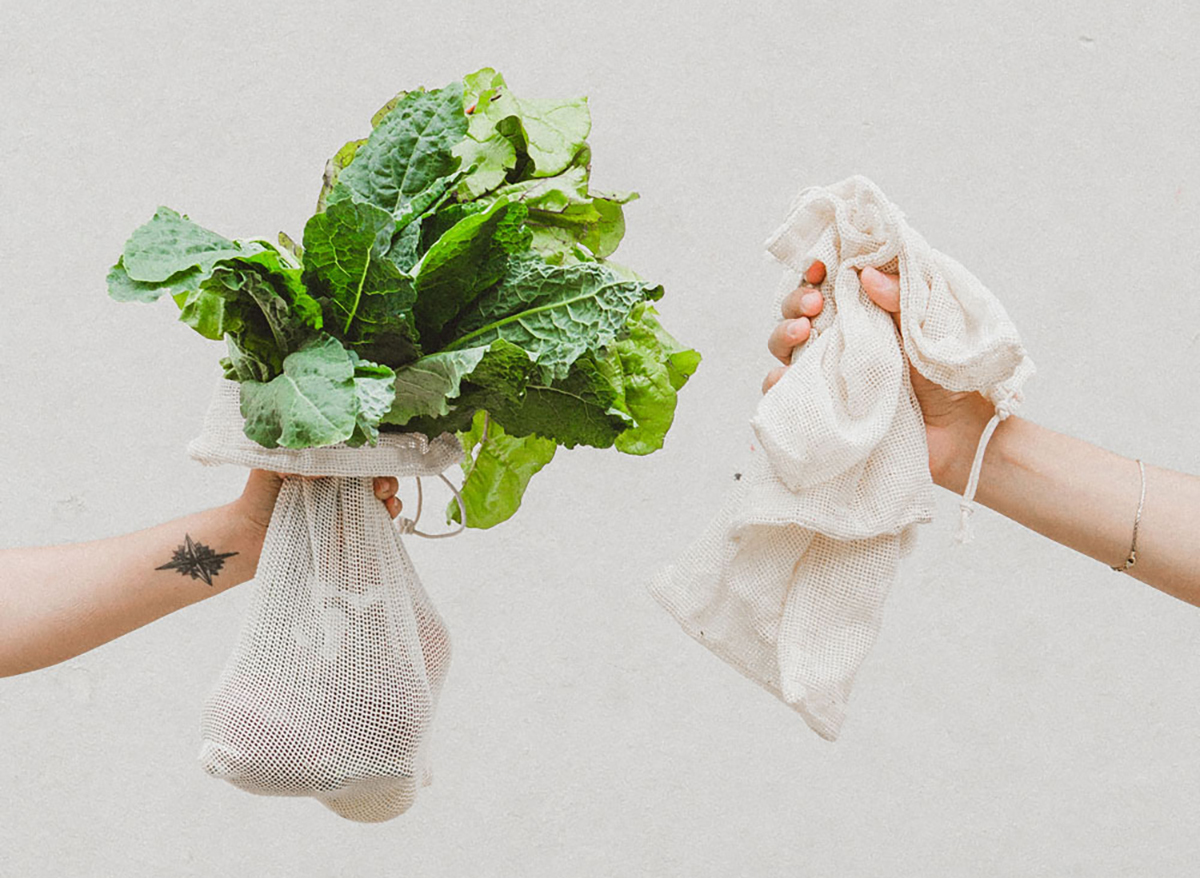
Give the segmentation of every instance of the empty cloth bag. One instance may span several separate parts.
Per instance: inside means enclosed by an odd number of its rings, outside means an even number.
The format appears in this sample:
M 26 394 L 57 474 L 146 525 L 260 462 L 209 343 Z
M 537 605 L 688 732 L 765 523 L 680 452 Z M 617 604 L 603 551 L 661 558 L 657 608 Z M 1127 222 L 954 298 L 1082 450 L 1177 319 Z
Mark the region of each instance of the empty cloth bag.
M 820 289 L 825 303 L 807 342 L 794 353 L 791 367 L 761 400 L 751 424 L 757 437 L 748 466 L 721 510 L 687 554 L 653 578 L 650 590 L 691 636 L 798 711 L 815 732 L 832 741 L 840 732 L 855 673 L 878 637 L 883 605 L 899 562 L 914 547 L 917 524 L 932 520 L 933 492 L 923 420 L 904 355 L 925 378 L 953 391 L 979 391 L 995 406 L 995 414 L 979 439 L 971 477 L 961 502 L 960 539 L 965 540 L 983 453 L 994 429 L 1020 402 L 1022 385 L 1034 370 L 1013 324 L 993 294 L 957 261 L 931 248 L 873 182 L 858 175 L 833 185 L 802 189 L 782 226 L 767 241 L 767 251 L 785 267 L 777 299 L 793 289 L 812 262 L 820 259 L 828 270 Z M 856 272 L 868 266 L 899 275 L 901 328 L 864 293 Z
M 228 463 L 318 478 L 284 478 L 270 522 L 254 580 L 251 606 L 227 665 L 203 707 L 200 761 L 205 772 L 255 794 L 314 797 L 342 817 L 365 822 L 383 821 L 405 812 L 429 778 L 428 757 L 431 725 L 451 654 L 446 628 L 419 581 L 396 526 L 372 490 L 374 476 L 437 476 L 462 458 L 462 448 L 452 435 L 382 434 L 376 446 L 267 449 L 244 436 L 237 382 L 220 380 L 201 435 L 189 445 L 189 455 L 209 465 Z

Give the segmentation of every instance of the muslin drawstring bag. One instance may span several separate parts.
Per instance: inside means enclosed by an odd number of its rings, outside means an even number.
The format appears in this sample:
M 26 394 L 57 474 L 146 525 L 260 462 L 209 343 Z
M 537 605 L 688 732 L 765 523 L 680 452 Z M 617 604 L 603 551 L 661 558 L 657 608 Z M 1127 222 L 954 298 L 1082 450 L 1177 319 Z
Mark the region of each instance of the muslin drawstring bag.
M 791 367 L 762 399 L 751 423 L 757 440 L 748 467 L 722 509 L 683 558 L 654 577 L 650 591 L 690 634 L 734 667 L 796 709 L 815 732 L 832 741 L 839 735 L 855 673 L 878 637 L 884 603 L 899 562 L 914 547 L 917 525 L 932 519 L 933 495 L 923 418 L 912 387 L 905 355 L 923 376 L 953 391 L 980 391 L 996 410 L 981 437 L 961 505 L 959 539 L 970 539 L 969 518 L 985 449 L 995 428 L 1021 402 L 1021 387 L 1035 370 L 1007 313 L 988 289 L 959 263 L 930 247 L 872 181 L 857 175 L 832 186 L 802 189 L 782 226 L 767 241 L 767 251 L 785 266 L 776 304 L 818 259 L 828 268 L 821 290 L 825 303 L 807 342 L 795 351 Z M 869 266 L 900 275 L 900 334 L 888 314 L 871 301 L 859 284 L 858 271 Z
M 415 434 L 382 434 L 377 446 L 335 446 L 298 450 L 264 448 L 243 435 L 238 383 L 221 379 L 200 436 L 189 445 L 189 454 L 206 465 L 229 463 L 316 478 L 284 478 L 270 522 L 254 579 L 252 603 L 234 650 L 203 708 L 200 762 L 205 771 L 244 790 L 264 795 L 311 796 L 347 819 L 371 823 L 396 817 L 410 807 L 420 786 L 429 782 L 428 756 L 431 725 L 450 658 L 450 641 L 444 624 L 424 590 L 400 539 L 400 532 L 418 532 L 409 519 L 394 524 L 373 490 L 374 476 L 438 476 L 462 458 L 461 445 L 449 434 L 430 440 Z

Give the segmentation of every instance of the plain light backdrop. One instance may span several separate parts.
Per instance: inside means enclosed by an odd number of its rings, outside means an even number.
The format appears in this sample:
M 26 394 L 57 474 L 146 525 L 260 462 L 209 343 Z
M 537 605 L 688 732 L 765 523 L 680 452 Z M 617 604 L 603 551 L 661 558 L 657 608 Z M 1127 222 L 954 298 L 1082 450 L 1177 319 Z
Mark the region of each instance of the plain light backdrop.
M 1200 472 L 1200 216 L 1199 7 L 1189 2 L 551 3 L 67 3 L 9 0 L 0 43 L 0 548 L 114 536 L 233 499 L 246 473 L 200 467 L 183 452 L 199 427 L 222 349 L 175 321 L 172 305 L 119 305 L 106 298 L 104 276 L 130 232 L 163 203 L 230 237 L 299 233 L 314 205 L 324 161 L 396 91 L 496 66 L 519 96 L 590 96 L 595 188 L 639 190 L 617 258 L 668 289 L 660 308 L 670 329 L 705 354 L 662 452 L 640 459 L 590 449 L 561 454 L 532 484 L 517 518 L 491 531 L 409 546 L 425 585 L 449 624 L 456 651 L 436 726 L 435 783 L 401 819 L 372 827 L 347 823 L 310 800 L 257 798 L 205 777 L 196 763 L 200 705 L 230 651 L 250 590 L 234 589 L 55 668 L 0 681 L 0 876 L 663 876 L 1192 875 L 1200 855 L 1194 817 L 1200 807 L 1200 612 L 980 509 L 972 545 L 953 543 L 955 498 L 947 493 L 891 591 L 881 639 L 861 672 L 841 740 L 820 741 L 797 716 L 686 637 L 643 589 L 652 572 L 681 552 L 718 506 L 743 460 L 763 374 L 776 273 L 761 248 L 798 188 L 862 173 L 875 180 L 933 245 L 963 262 L 1003 300 L 1037 365 L 1024 415 L 1158 466 Z

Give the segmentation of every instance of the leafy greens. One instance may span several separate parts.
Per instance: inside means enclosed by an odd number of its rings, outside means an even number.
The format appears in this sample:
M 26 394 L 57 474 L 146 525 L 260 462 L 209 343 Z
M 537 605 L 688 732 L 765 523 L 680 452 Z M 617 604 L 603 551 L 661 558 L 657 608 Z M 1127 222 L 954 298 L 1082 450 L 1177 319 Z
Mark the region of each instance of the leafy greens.
M 590 117 L 586 98 L 564 101 L 518 99 L 497 72 L 488 67 L 440 89 L 400 92 L 374 115 L 370 136 L 346 143 L 327 163 L 315 213 L 306 223 L 300 245 L 281 232 L 278 241 L 226 239 L 164 206 L 132 234 L 108 276 L 109 296 L 119 301 L 151 302 L 168 293 L 180 309 L 180 320 L 207 338 L 226 341 L 225 376 L 240 383 L 245 435 L 267 448 L 376 443 L 381 432 L 457 433 L 465 450 L 463 495 L 468 527 L 492 527 L 516 512 L 531 477 L 551 460 L 558 446 L 584 445 L 643 455 L 660 449 L 674 416 L 678 394 L 701 358 L 666 333 L 652 304 L 664 291 L 609 260 L 625 232 L 623 207 L 636 193 L 599 193 L 590 189 Z M 457 503 L 446 515 L 458 519 Z

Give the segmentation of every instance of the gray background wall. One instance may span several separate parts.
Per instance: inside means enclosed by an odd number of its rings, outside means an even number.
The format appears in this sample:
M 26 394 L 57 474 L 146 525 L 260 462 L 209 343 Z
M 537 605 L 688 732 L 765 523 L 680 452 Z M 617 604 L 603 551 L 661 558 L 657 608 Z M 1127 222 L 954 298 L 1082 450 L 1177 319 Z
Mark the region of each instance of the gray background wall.
M 1005 302 L 1041 371 L 1028 388 L 1028 417 L 1157 465 L 1200 472 L 1200 298 L 1197 5 L 1188 3 L 460 3 L 12 3 L 0 30 L 0 261 L 0 547 L 118 535 L 234 498 L 245 473 L 200 468 L 182 450 L 199 427 L 220 349 L 173 320 L 172 308 L 110 303 L 102 279 L 129 232 L 163 202 L 230 236 L 300 232 L 313 203 L 324 160 L 398 88 L 443 83 L 486 64 L 498 67 L 521 96 L 591 96 L 596 187 L 640 190 L 619 258 L 665 284 L 667 324 L 706 355 L 663 452 L 645 459 L 584 450 L 562 454 L 535 482 L 517 519 L 490 532 L 410 547 L 425 582 L 452 629 L 457 652 L 437 725 L 436 781 L 407 816 L 381 826 L 350 825 L 308 800 L 258 799 L 206 778 L 195 764 L 199 707 L 230 649 L 250 591 L 238 588 L 55 668 L 0 682 L 0 875 L 669 876 L 1188 875 L 1198 861 L 1200 612 L 982 510 L 973 545 L 953 544 L 954 498 L 947 493 L 894 587 L 881 640 L 862 670 L 842 740 L 823 743 L 794 714 L 688 639 L 643 591 L 650 572 L 679 553 L 716 508 L 741 463 L 763 372 L 776 273 L 761 248 L 798 187 L 863 173 L 875 179 L 933 244 L 971 267 Z

